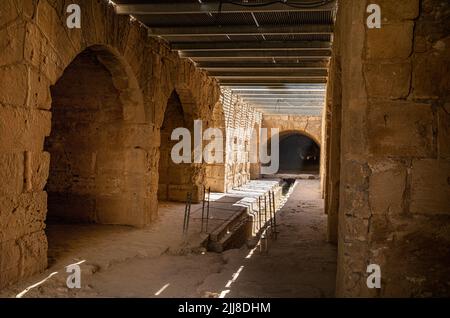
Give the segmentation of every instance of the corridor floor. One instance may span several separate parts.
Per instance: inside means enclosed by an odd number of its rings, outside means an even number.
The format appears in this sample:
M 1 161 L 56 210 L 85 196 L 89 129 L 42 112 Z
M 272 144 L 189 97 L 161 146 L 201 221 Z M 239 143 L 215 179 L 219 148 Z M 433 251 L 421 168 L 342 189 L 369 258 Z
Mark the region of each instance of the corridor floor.
M 325 242 L 326 217 L 323 213 L 323 202 L 320 198 L 319 188 L 320 180 L 298 180 L 287 202 L 277 214 L 278 234 L 277 240 L 269 239 L 267 252 L 261 252 L 259 248 L 252 250 L 245 246 L 239 249 L 232 249 L 221 254 L 205 252 L 202 248 L 192 251 L 176 251 L 164 248 L 161 242 L 174 240 L 173 233 L 161 230 L 164 226 L 169 230 L 169 218 L 173 216 L 173 211 L 169 212 L 168 207 L 161 209 L 160 220 L 154 225 L 160 228 L 139 229 L 118 228 L 119 231 L 103 226 L 104 238 L 86 239 L 90 245 L 84 249 L 86 261 L 81 264 L 82 274 L 81 289 L 67 289 L 66 284 L 67 274 L 63 266 L 82 259 L 65 257 L 66 262 L 57 261 L 44 273 L 31 278 L 21 284 L 5 289 L 0 295 L 4 297 L 95 297 L 333 297 L 334 293 L 336 264 L 336 247 Z M 112 251 L 119 253 L 121 257 L 115 256 L 112 260 Z M 179 210 L 185 207 L 179 204 Z
M 238 278 L 231 285 L 227 297 L 334 297 L 336 266 L 336 247 L 326 242 L 326 217 L 323 213 L 323 201 L 320 197 L 319 189 L 320 185 L 320 180 L 297 180 L 296 186 L 286 203 L 277 214 L 278 232 L 277 240 L 269 240 L 267 254 L 261 253 L 255 253 L 241 264 L 242 268 Z M 231 258 L 237 267 L 237 258 Z

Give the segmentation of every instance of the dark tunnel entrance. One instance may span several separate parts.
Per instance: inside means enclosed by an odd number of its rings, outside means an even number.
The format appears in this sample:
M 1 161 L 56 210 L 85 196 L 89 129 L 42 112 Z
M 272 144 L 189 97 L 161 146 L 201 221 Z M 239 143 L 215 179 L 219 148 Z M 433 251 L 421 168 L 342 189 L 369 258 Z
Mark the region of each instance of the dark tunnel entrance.
M 313 173 L 319 173 L 320 167 L 320 148 L 316 142 L 310 138 L 299 133 L 291 133 L 280 137 L 279 146 L 279 173 L 288 174 Z

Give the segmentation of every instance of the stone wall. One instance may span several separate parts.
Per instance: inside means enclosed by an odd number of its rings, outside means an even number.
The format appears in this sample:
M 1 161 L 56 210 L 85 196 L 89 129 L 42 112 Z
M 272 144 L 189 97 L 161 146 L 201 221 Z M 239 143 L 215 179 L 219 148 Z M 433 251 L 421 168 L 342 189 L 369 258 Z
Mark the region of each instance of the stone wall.
M 217 82 L 187 60 L 183 60 L 162 41 L 147 37 L 146 29 L 126 16 L 117 16 L 107 1 L 93 0 L 70 1 L 81 5 L 82 29 L 67 29 L 66 24 L 66 1 L 53 1 L 5 0 L 0 7 L 0 78 L 0 157 L 0 176 L 5 181 L 0 187 L 0 288 L 6 285 L 45 269 L 47 262 L 47 242 L 44 230 L 47 212 L 47 193 L 44 189 L 51 165 L 54 169 L 48 189 L 57 193 L 94 195 L 90 214 L 82 218 L 107 223 L 143 226 L 151 222 L 157 214 L 158 170 L 160 154 L 160 132 L 169 98 L 175 92 L 180 100 L 185 117 L 211 122 L 214 110 L 219 105 L 220 90 Z M 114 107 L 106 111 L 95 99 L 85 100 L 99 86 L 75 90 L 76 78 L 63 84 L 68 88 L 62 96 L 49 88 L 62 78 L 64 71 L 87 49 L 93 51 L 103 73 L 101 82 L 107 91 L 97 90 L 98 95 L 109 92 L 114 100 Z M 63 154 L 58 141 L 73 139 L 75 126 L 83 127 L 78 146 L 73 142 L 73 149 L 79 146 L 82 154 L 78 162 L 75 156 L 65 161 L 57 157 Z M 191 182 L 195 188 L 194 201 L 200 198 L 200 189 L 205 180 L 206 164 L 192 166 Z M 75 162 L 80 164 L 71 174 L 57 173 L 59 164 L 62 169 Z M 82 106 L 79 112 L 62 110 L 64 105 L 72 107 Z M 44 139 L 48 136 L 48 152 L 44 150 Z M 97 128 L 103 130 L 96 135 L 91 132 Z M 81 112 L 88 120 L 80 120 Z M 71 216 L 81 217 L 72 211 Z M 97 82 L 92 77 L 91 86 Z
M 240 186 L 248 182 L 251 178 L 251 172 L 250 155 L 252 142 L 250 138 L 258 138 L 253 135 L 253 131 L 257 131 L 261 126 L 262 114 L 254 109 L 251 105 L 242 101 L 240 97 L 236 95 L 232 95 L 230 91 L 224 90 L 222 100 L 225 118 L 226 136 L 227 143 L 226 147 L 227 157 L 226 155 L 225 184 L 226 191 L 235 187 Z
M 262 126 L 264 128 L 278 128 L 281 136 L 282 135 L 293 132 L 297 132 L 306 136 L 313 140 L 319 145 L 323 142 L 321 137 L 322 133 L 322 118 L 319 116 L 286 115 L 263 115 Z
M 450 35 L 449 22 L 450 6 L 448 2 L 432 0 L 378 1 L 382 11 L 382 29 L 366 29 L 366 8 L 370 1 L 348 0 L 339 3 L 335 41 L 342 44 L 337 55 L 331 80 L 341 79 L 336 91 L 332 96 L 337 108 L 342 107 L 342 130 L 340 136 L 340 179 L 337 296 L 416 296 L 450 296 L 450 253 L 450 172 L 449 137 L 450 118 L 449 114 L 450 88 L 448 73 L 450 66 Z M 381 289 L 368 289 L 366 285 L 368 264 L 378 264 L 381 268 Z

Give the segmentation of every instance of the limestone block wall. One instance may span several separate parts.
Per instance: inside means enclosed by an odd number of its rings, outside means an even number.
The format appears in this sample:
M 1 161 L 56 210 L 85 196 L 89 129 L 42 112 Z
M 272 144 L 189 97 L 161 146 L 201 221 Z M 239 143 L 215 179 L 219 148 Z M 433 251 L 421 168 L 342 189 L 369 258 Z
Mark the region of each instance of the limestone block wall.
M 342 44 L 336 57 L 339 65 L 331 79 L 340 79 L 341 94 L 333 94 L 342 109 L 342 129 L 340 137 L 340 179 L 337 296 L 411 296 L 422 297 L 450 295 L 450 253 L 450 146 L 449 126 L 450 84 L 448 74 L 450 66 L 450 31 L 448 27 L 450 4 L 446 1 L 424 0 L 395 1 L 379 0 L 382 12 L 382 29 L 366 29 L 366 8 L 370 1 L 350 0 L 339 2 L 335 41 Z M 381 268 L 381 289 L 368 289 L 366 285 L 368 264 L 378 264 Z
M 212 121 L 213 111 L 219 101 L 220 91 L 217 82 L 187 60 L 183 60 L 162 41 L 147 37 L 146 29 L 125 16 L 116 16 L 113 7 L 100 0 L 88 0 L 70 1 L 81 6 L 82 29 L 68 29 L 66 25 L 66 1 L 5 0 L 0 7 L 0 113 L 0 177 L 5 181 L 0 186 L 0 288 L 45 269 L 47 262 L 47 242 L 44 230 L 47 216 L 47 192 L 83 195 L 94 195 L 91 213 L 81 218 L 107 223 L 143 226 L 151 222 L 157 212 L 160 152 L 160 132 L 169 98 L 175 92 L 179 97 L 185 118 Z M 58 82 L 86 49 L 93 51 L 95 65 L 102 70 L 102 80 L 93 78 L 91 84 L 106 83 L 96 96 L 107 94 L 114 101 L 109 103 L 87 98 L 96 87 L 83 87 L 82 91 L 74 89 L 82 84 L 77 79 L 89 79 L 88 73 L 77 73 L 92 70 L 92 66 L 76 67 L 74 81 Z M 192 165 L 191 179 L 196 199 L 200 197 L 200 189 L 205 179 L 206 164 Z M 69 145 L 66 140 L 74 140 L 74 127 L 83 127 L 79 137 L 79 144 Z M 61 151 L 61 141 L 70 150 L 79 149 L 79 161 L 74 156 L 67 159 L 67 155 L 76 151 Z M 65 168 L 76 163 L 77 167 L 67 176 Z M 54 90 L 60 85 L 67 86 L 63 95 Z M 100 133 L 93 134 L 97 127 Z M 51 170 L 50 182 L 46 185 Z M 47 138 L 46 149 L 43 141 Z
M 220 142 L 222 147 L 218 149 L 214 148 L 210 154 L 216 158 L 215 162 L 206 165 L 205 174 L 205 186 L 213 192 L 227 192 L 226 179 L 226 148 L 227 138 L 225 117 L 224 108 L 222 104 L 223 100 L 223 95 L 221 94 L 220 100 L 214 107 L 211 120 L 204 123 L 204 133 L 206 136 L 206 129 L 213 128 L 216 130 L 220 130 L 222 136 L 208 136 L 208 139 L 203 141 L 204 149 L 211 143 Z
M 253 135 L 253 129 L 257 130 L 261 126 L 262 114 L 249 104 L 242 101 L 239 96 L 232 95 L 230 91 L 224 91 L 222 98 L 225 120 L 226 138 L 227 142 L 226 147 L 227 154 L 225 164 L 225 189 L 228 190 L 242 185 L 248 182 L 251 178 L 250 174 L 251 166 L 250 162 L 251 138 L 256 138 Z
M 285 115 L 263 115 L 262 126 L 264 128 L 278 128 L 281 135 L 293 132 L 297 132 L 302 134 L 312 139 L 319 145 L 321 144 L 322 126 L 322 118 L 319 116 L 286 115 Z

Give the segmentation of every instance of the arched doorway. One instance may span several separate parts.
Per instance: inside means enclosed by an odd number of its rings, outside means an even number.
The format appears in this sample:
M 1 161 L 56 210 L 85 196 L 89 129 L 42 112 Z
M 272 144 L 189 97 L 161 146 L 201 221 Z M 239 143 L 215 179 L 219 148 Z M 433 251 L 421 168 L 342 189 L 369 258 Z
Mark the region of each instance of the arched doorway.
M 171 140 L 171 135 L 175 128 L 188 128 L 191 133 L 191 147 L 193 139 L 193 132 L 191 128 L 192 122 L 189 115 L 184 112 L 182 103 L 177 92 L 174 89 L 168 100 L 164 115 L 163 123 L 160 129 L 160 155 L 158 171 L 159 175 L 158 192 L 158 200 L 163 201 L 186 201 L 187 193 L 193 192 L 193 201 L 198 199 L 196 194 L 197 190 L 193 181 L 192 166 L 190 163 L 176 163 L 172 160 L 171 155 L 172 148 L 180 141 L 175 140 Z
M 319 173 L 320 167 L 320 146 L 311 138 L 298 132 L 291 132 L 280 135 L 279 146 L 279 173 L 288 174 L 313 173 Z
M 63 240 L 70 240 L 72 234 L 68 233 L 66 225 L 70 225 L 75 229 L 74 223 L 84 223 L 113 224 L 142 226 L 149 222 L 148 186 L 149 170 L 145 159 L 147 155 L 144 145 L 136 139 L 130 130 L 139 131 L 138 119 L 144 122 L 145 118 L 138 118 L 143 112 L 143 105 L 139 103 L 140 92 L 119 59 L 105 47 L 91 47 L 78 54 L 51 89 L 52 103 L 52 127 L 50 136 L 45 139 L 45 150 L 50 153 L 50 164 L 49 175 L 45 190 L 48 194 L 47 231 L 50 256 L 53 245 Z M 62 224 L 65 230 L 60 231 Z

